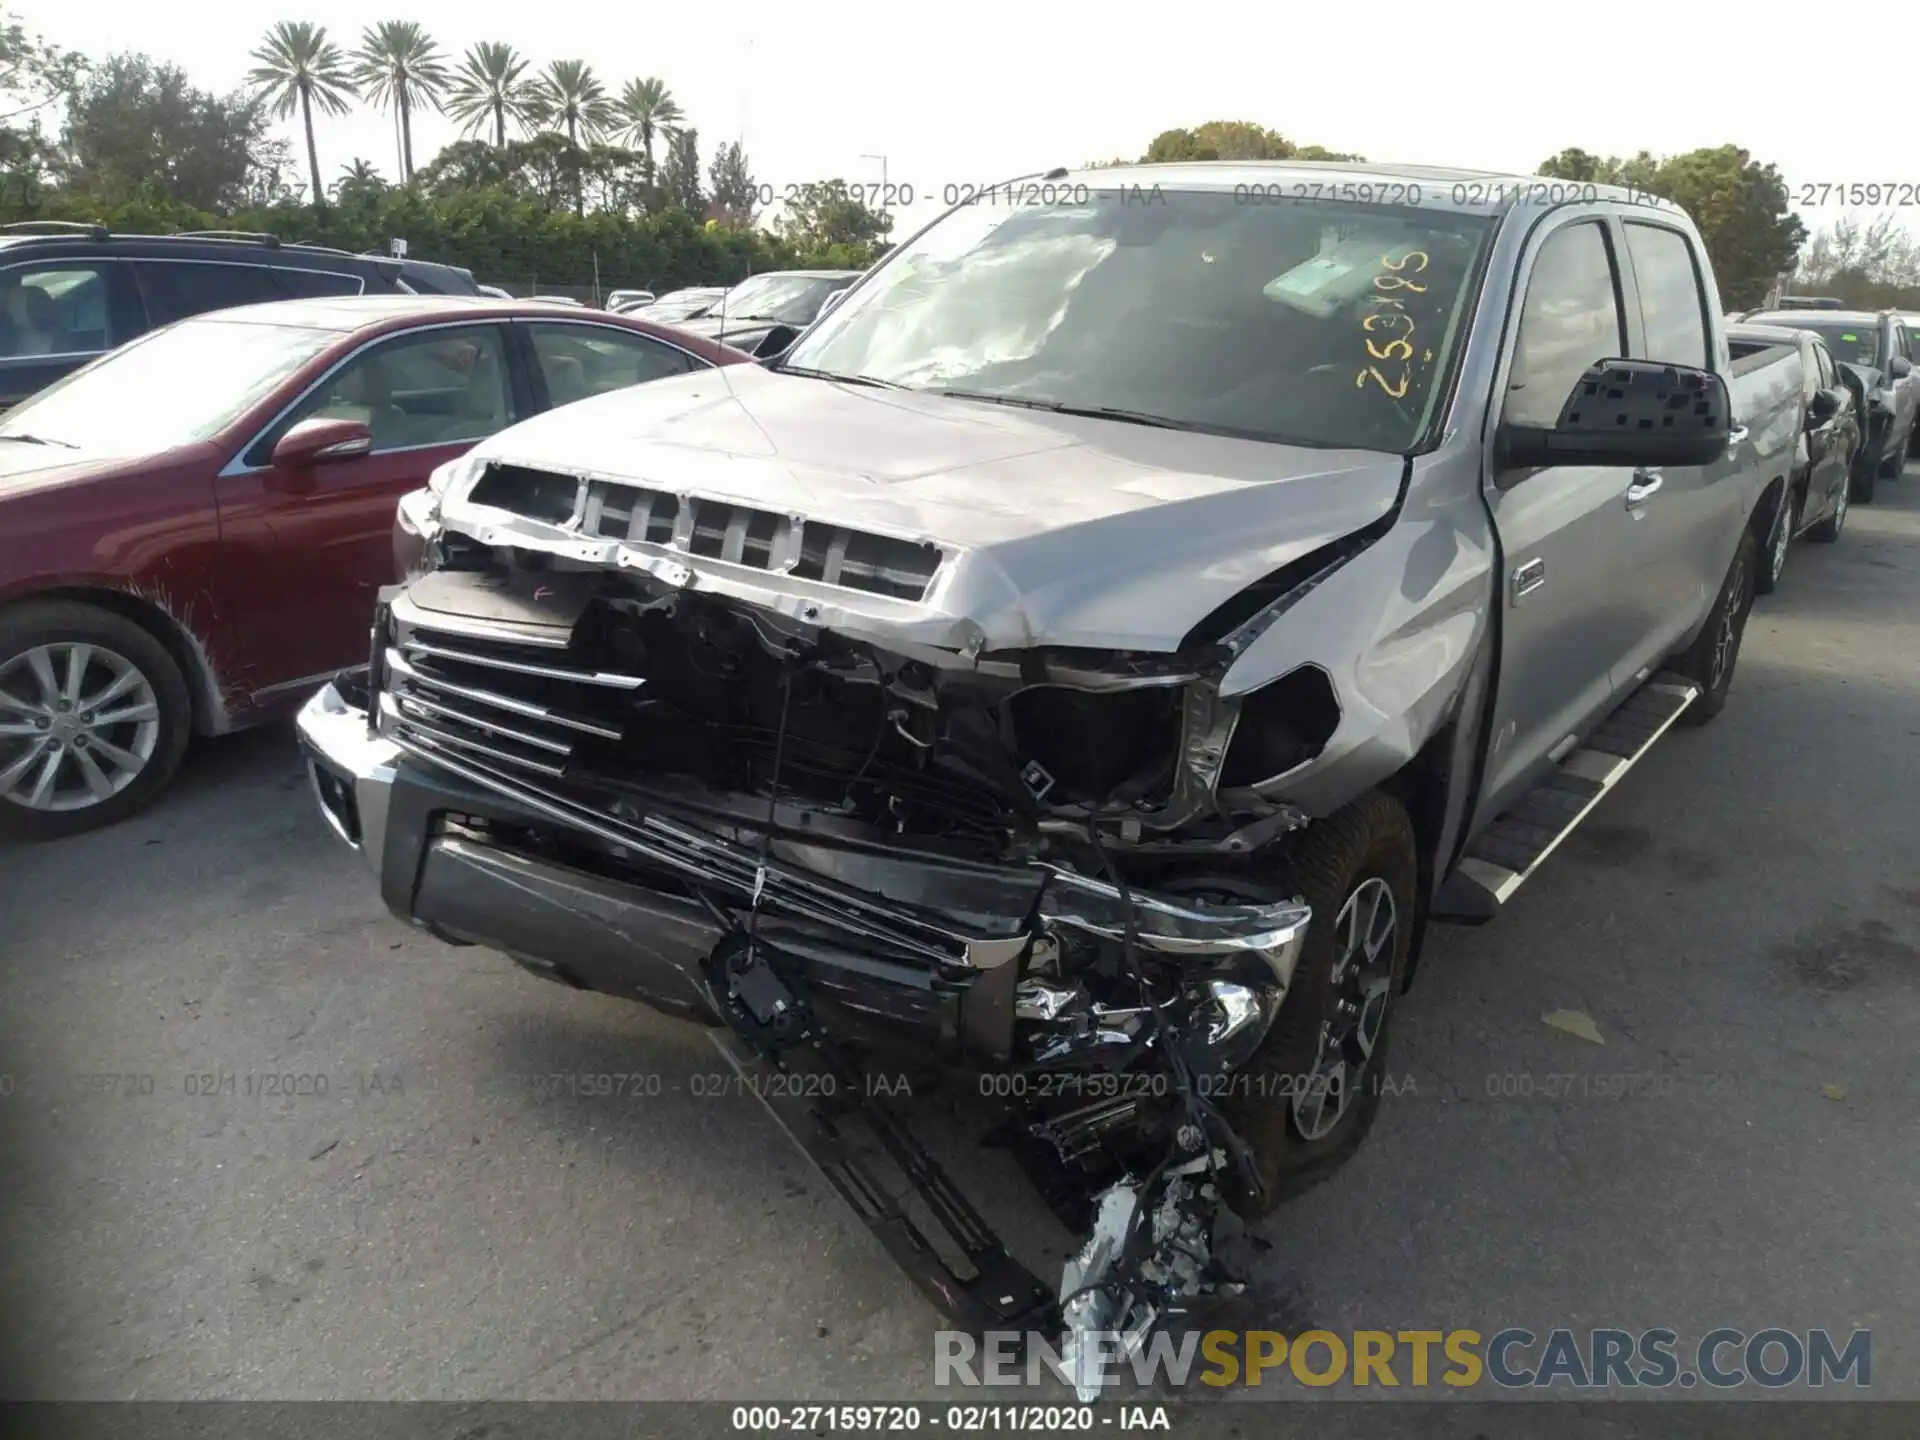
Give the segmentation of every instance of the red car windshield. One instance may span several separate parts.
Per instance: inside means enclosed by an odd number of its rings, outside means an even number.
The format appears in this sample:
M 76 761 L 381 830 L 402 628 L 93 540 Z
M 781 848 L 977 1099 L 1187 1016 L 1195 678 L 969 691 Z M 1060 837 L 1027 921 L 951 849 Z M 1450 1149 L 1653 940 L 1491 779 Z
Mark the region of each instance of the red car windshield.
M 0 437 L 30 437 L 92 453 L 131 455 L 158 452 L 210 439 L 281 385 L 304 364 L 341 339 L 337 332 L 284 325 L 240 322 L 207 317 L 175 323 L 105 355 L 9 411 L 0 422 Z

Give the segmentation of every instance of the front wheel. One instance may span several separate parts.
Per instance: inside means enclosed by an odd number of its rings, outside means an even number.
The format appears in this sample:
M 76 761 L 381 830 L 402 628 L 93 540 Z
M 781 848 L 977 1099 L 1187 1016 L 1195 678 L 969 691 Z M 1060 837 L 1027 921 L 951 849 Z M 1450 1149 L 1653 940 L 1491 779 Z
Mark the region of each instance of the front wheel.
M 1699 684 L 1702 694 L 1680 715 L 1681 722 L 1695 726 L 1704 725 L 1722 711 L 1731 685 L 1755 592 L 1758 548 L 1750 530 L 1745 530 L 1716 602 L 1698 637 L 1674 669 Z
M 152 634 L 123 616 L 73 601 L 30 602 L 0 617 L 0 834 L 38 841 L 110 825 L 146 806 L 170 781 L 185 751 L 191 724 L 189 695 L 177 664 Z
M 1265 1192 L 1256 1198 L 1236 1186 L 1232 1202 L 1246 1216 L 1259 1216 L 1330 1176 L 1358 1149 L 1375 1118 L 1382 1091 L 1391 1006 L 1405 980 L 1415 914 L 1417 867 L 1413 826 L 1400 802 L 1375 790 L 1302 833 L 1293 855 L 1294 879 L 1313 914 L 1289 989 L 1261 1049 L 1240 1076 L 1242 1084 L 1224 1110 L 1252 1151 Z

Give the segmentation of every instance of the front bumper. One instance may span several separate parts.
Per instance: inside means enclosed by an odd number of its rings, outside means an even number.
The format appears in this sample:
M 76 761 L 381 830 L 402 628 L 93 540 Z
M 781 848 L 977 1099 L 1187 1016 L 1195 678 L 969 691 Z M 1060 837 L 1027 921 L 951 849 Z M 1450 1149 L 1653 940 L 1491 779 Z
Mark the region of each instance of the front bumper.
M 1191 968 L 1195 983 L 1221 983 L 1260 997 L 1264 1032 L 1290 983 L 1312 913 L 1301 903 L 1213 907 L 1137 891 L 1125 898 L 1104 882 L 1048 866 L 994 870 L 870 856 L 856 863 L 814 846 L 763 865 L 755 850 L 721 834 L 635 817 L 596 816 L 557 792 L 440 755 L 429 757 L 369 730 L 366 713 L 330 684 L 303 707 L 297 726 L 317 801 L 329 826 L 372 867 L 389 910 L 445 939 L 497 949 L 536 973 L 581 988 L 635 998 L 681 1014 L 712 1014 L 700 964 L 749 910 L 756 885 L 765 891 L 757 934 L 806 965 L 809 981 L 828 1004 L 839 999 L 861 1028 L 930 1033 L 982 1060 L 1003 1056 L 1010 1034 L 1018 955 L 1074 934 L 1084 941 L 1136 947 Z M 618 869 L 589 870 L 515 838 L 529 833 L 567 836 L 621 859 Z
M 395 743 L 369 732 L 366 712 L 349 704 L 335 685 L 329 684 L 309 700 L 298 716 L 297 729 L 313 792 L 324 819 L 340 838 L 365 858 L 377 876 L 381 873 L 390 799 L 400 753 Z

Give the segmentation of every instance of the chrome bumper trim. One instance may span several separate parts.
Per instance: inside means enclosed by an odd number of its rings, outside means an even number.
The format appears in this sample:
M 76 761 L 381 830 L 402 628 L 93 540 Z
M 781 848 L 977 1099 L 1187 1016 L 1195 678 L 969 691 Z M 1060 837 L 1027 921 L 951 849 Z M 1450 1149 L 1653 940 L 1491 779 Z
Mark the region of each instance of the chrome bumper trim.
M 366 712 L 349 705 L 332 683 L 318 691 L 299 712 L 296 729 L 307 760 L 310 784 L 317 804 L 330 828 L 350 847 L 360 852 L 377 877 L 381 873 L 390 795 L 400 750 L 392 741 L 368 733 Z M 322 766 L 349 787 L 355 807 L 351 818 L 337 813 L 324 790 L 317 768 Z

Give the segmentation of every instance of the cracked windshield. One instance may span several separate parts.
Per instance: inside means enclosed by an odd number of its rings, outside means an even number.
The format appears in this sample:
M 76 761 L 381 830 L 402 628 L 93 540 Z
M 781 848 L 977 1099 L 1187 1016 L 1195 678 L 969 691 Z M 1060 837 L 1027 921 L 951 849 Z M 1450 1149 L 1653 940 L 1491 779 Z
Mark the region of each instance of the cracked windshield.
M 970 203 L 897 253 L 788 355 L 792 367 L 1043 408 L 1116 412 L 1173 427 L 1318 446 L 1401 451 L 1417 443 L 1447 373 L 1490 226 L 1482 219 L 1436 211 L 1336 204 L 1262 207 L 1227 192 L 1089 191 L 1086 204 L 1022 209 Z

